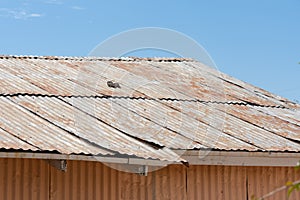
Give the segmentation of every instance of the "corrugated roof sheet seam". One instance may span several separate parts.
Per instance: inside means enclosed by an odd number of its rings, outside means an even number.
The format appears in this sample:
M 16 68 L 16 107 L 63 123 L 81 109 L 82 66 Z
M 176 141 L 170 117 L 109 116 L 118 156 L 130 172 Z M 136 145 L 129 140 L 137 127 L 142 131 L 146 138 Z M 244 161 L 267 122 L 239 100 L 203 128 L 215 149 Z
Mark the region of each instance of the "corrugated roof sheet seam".
M 0 56 L 0 148 L 11 149 L 36 150 L 36 147 L 43 151 L 57 151 L 63 154 L 115 155 L 117 154 L 172 161 L 184 161 L 172 150 L 211 149 L 221 150 L 272 151 L 300 152 L 300 105 L 229 76 L 191 59 L 173 58 L 118 58 L 35 56 Z M 108 87 L 107 82 L 111 80 L 117 82 L 122 87 L 118 89 Z
M 22 93 L 8 94 L 2 94 L 4 93 L 0 94 L 0 97 L 15 97 L 19 96 L 40 97 L 61 98 L 85 98 L 106 99 L 119 99 L 138 100 L 142 100 L 163 101 L 169 101 L 190 102 L 196 102 L 210 104 L 219 104 L 236 105 L 240 105 L 256 107 L 278 108 L 285 109 L 289 109 L 289 108 L 279 105 L 262 105 L 244 101 L 243 100 L 239 101 L 208 101 L 197 99 L 187 99 L 167 98 L 154 98 L 142 97 L 122 96 L 118 96 L 98 95 L 88 95 L 90 96 L 82 95 L 61 95 L 41 94 Z
M 54 125 L 72 135 L 81 139 L 85 140 L 93 145 L 98 146 L 96 147 L 104 148 L 102 147 L 101 147 L 95 143 L 92 142 L 77 135 L 72 132 L 65 129 L 55 124 L 49 120 L 43 117 L 38 114 L 31 111 L 25 108 L 25 109 L 29 111 L 33 114 L 49 122 L 49 123 Z M 149 143 L 148 141 L 140 139 L 140 138 L 129 135 L 125 132 L 109 124 L 106 124 L 113 128 L 128 136 L 138 140 L 150 146 L 151 147 L 158 149 L 162 148 L 164 147 L 154 143 Z M 245 121 L 246 123 L 250 123 L 252 125 L 257 126 L 257 127 L 265 130 L 271 132 L 271 133 L 276 135 L 277 134 L 265 128 L 252 123 L 246 120 L 241 119 L 236 117 L 235 115 L 229 114 L 230 115 L 235 118 Z M 41 95 L 41 97 L 56 98 L 60 97 L 59 96 L 47 95 Z M 250 142 L 246 141 L 243 141 L 257 147 L 258 149 L 263 150 L 261 147 L 257 146 L 254 144 Z M 15 95 L 18 96 L 31 96 L 36 97 L 40 95 Z M 101 119 L 94 117 L 96 116 L 90 115 L 92 117 L 103 122 L 104 123 Z M 236 138 L 235 136 L 231 136 L 239 140 L 241 140 L 240 138 Z M 128 98 L 126 97 L 123 99 L 132 99 L 132 98 Z M 70 104 L 68 105 L 74 106 L 65 101 L 64 102 Z M 80 108 L 76 108 L 78 109 L 83 112 L 85 111 L 81 110 L 80 109 Z M 284 139 L 288 139 L 289 141 L 289 138 L 283 137 Z M 269 107 L 267 106 L 258 106 L 261 107 Z M 142 98 L 143 101 L 146 98 Z M 81 97 L 81 98 L 85 98 L 85 97 Z M 116 99 L 120 99 L 119 97 Z M 100 98 L 103 97 L 102 95 Z M 91 98 L 89 97 L 87 97 L 87 98 Z M 107 97 L 104 98 L 107 99 Z M 133 99 L 137 99 L 135 98 L 133 98 Z M 106 149 L 106 150 L 110 151 L 107 149 Z M 236 104 L 239 105 L 241 104 Z M 175 130 L 170 130 L 173 131 Z M 179 134 L 181 133 L 176 133 Z

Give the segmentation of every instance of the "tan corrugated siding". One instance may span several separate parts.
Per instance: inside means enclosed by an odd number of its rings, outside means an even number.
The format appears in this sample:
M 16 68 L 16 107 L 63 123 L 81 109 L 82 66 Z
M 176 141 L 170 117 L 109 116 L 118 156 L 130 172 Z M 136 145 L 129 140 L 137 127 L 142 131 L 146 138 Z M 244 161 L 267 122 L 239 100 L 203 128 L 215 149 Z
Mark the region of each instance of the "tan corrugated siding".
M 287 181 L 295 181 L 300 179 L 300 172 L 295 171 L 293 167 L 249 167 L 227 166 L 191 166 L 188 168 L 182 165 L 171 165 L 162 169 L 148 173 L 148 176 L 142 176 L 135 174 L 118 171 L 98 162 L 78 161 L 68 161 L 68 165 L 67 172 L 63 172 L 49 166 L 47 162 L 42 160 L 28 159 L 12 159 L 2 158 L 0 161 L 0 199 L 11 200 L 38 200 L 43 199 L 48 200 L 87 200 L 138 200 L 142 199 L 153 200 L 205 200 L 210 199 L 215 200 L 240 200 L 247 199 L 251 200 L 251 195 L 258 197 L 262 197 L 273 191 L 284 186 Z M 287 199 L 286 188 L 264 198 L 268 200 L 283 200 Z M 289 200 L 295 200 L 300 199 L 300 192 L 295 192 Z
M 51 168 L 51 181 L 52 179 L 51 189 L 52 199 L 115 199 L 119 199 L 118 188 L 118 172 L 107 167 L 100 163 L 92 162 L 69 161 L 68 164 L 68 169 L 67 173 L 59 171 L 54 168 Z
M 49 195 L 48 193 L 49 187 L 49 178 L 48 171 L 49 173 L 49 168 L 48 164 L 44 161 L 40 160 L 20 159 L 0 159 L 0 199 L 7 200 L 31 200 L 48 199 Z
M 249 187 L 248 192 L 250 196 L 254 195 L 258 197 L 265 197 L 264 199 L 268 200 L 270 199 L 287 200 L 287 188 L 282 188 L 282 190 L 279 190 L 281 187 L 285 185 L 287 181 L 296 181 L 300 179 L 300 171 L 296 171 L 294 168 L 274 167 L 251 167 L 247 170 L 248 176 L 248 185 Z M 300 199 L 300 192 L 294 192 L 288 200 L 295 199 Z M 271 192 L 275 192 L 272 196 Z M 277 188 L 279 191 L 276 192 Z
M 188 171 L 188 199 L 202 200 L 211 199 L 246 199 L 246 171 L 244 167 L 217 166 L 191 166 Z
M 60 199 L 81 199 L 112 199 L 121 200 L 158 199 L 166 200 L 164 199 L 175 199 L 182 200 L 186 199 L 186 168 L 180 165 L 174 165 L 148 174 L 148 176 L 143 176 L 135 174 L 117 171 L 97 162 L 70 161 L 68 164 L 68 172 L 61 172 L 51 167 L 51 195 L 53 200 Z

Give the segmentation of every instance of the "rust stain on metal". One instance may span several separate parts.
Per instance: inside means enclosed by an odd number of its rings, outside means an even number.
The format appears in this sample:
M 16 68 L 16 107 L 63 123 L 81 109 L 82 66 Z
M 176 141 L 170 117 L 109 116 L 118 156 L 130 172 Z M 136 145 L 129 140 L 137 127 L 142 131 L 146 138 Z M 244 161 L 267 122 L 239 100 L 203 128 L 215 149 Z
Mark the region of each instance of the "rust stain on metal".
M 149 158 L 172 161 L 180 161 L 179 156 L 167 148 L 159 149 L 155 149 L 132 138 L 122 132 L 128 131 L 126 129 L 122 130 L 121 127 L 114 127 L 111 121 L 103 120 L 98 120 L 90 115 L 88 107 L 86 106 L 87 110 L 82 110 L 80 103 L 88 104 L 91 102 L 86 101 L 75 103 L 74 107 L 57 98 L 37 97 L 39 98 L 25 97 L 21 97 L 17 98 L 11 98 L 14 102 L 32 112 L 36 112 L 39 117 L 51 122 L 67 133 L 72 133 L 78 137 L 88 141 L 92 144 L 100 145 L 100 147 L 124 154 L 130 155 L 134 155 L 145 158 Z M 111 114 L 108 111 L 105 115 L 101 114 L 103 116 L 107 116 Z M 58 138 L 62 138 L 61 137 L 53 137 L 59 142 Z M 145 136 L 140 138 L 146 140 Z M 29 106 L 27 105 L 35 105 L 35 107 Z M 118 119 L 117 114 L 114 119 Z M 138 136 L 130 133 L 132 136 Z M 189 142 L 193 142 L 186 139 Z M 169 145 L 171 149 L 173 147 Z
M 26 142 L 27 144 L 36 147 L 32 151 L 37 149 L 41 151 L 57 151 L 64 154 L 78 153 L 93 154 L 111 154 L 110 152 L 101 149 L 82 139 L 67 133 L 67 132 L 59 128 L 53 124 L 38 116 L 36 113 L 28 111 L 28 110 L 14 103 L 8 99 L 0 96 L 0 124 L 2 129 L 14 136 L 20 140 Z M 15 146 L 11 146 L 12 149 L 19 149 L 19 147 Z
M 178 162 L 183 160 L 172 150 L 206 149 L 260 151 L 300 151 L 300 106 L 283 98 L 231 77 L 191 59 L 163 58 L 151 59 L 125 58 L 66 57 L 0 56 L 0 147 L 7 149 L 18 149 L 38 151 L 57 151 L 65 154 L 80 153 L 96 155 L 101 154 L 123 154 L 133 156 Z M 121 88 L 108 87 L 107 83 L 112 80 L 119 84 Z
M 284 187 L 287 181 L 297 181 L 300 177 L 299 173 L 292 167 L 258 167 L 197 165 L 187 168 L 181 165 L 172 165 L 156 171 L 151 172 L 146 176 L 119 171 L 109 167 L 102 163 L 97 162 L 75 161 L 68 161 L 68 168 L 65 173 L 50 166 L 46 161 L 34 159 L 7 159 L 0 158 L 0 199 L 29 200 L 51 199 L 60 200 L 70 200 L 74 199 L 83 200 L 95 200 L 99 199 L 108 200 L 131 200 L 150 199 L 163 200 L 167 199 L 178 200 L 196 200 L 219 199 L 233 200 L 250 199 L 253 194 L 258 198 L 271 199 L 278 200 L 287 199 L 287 189 Z M 300 199 L 300 195 L 296 192 L 291 195 L 289 199 Z

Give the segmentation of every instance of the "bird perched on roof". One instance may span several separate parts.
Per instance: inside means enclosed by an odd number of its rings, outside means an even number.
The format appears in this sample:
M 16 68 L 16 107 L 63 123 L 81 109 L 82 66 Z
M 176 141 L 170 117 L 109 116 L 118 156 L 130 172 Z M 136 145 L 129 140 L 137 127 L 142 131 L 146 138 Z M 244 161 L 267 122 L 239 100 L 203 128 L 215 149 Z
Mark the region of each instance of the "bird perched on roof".
M 119 83 L 111 81 L 107 81 L 107 85 L 108 87 L 117 88 L 121 88 L 119 84 Z

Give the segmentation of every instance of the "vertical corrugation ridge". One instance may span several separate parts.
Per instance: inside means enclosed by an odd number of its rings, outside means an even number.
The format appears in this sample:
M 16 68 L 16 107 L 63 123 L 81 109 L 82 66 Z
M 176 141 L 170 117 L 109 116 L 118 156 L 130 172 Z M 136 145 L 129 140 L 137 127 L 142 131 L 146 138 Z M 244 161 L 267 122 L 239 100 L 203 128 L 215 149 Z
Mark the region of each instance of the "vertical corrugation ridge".
M 229 191 L 231 190 L 231 185 L 234 180 L 232 179 L 231 174 L 232 170 L 236 169 L 234 168 L 236 167 L 229 167 L 226 166 L 222 167 L 222 186 L 223 184 L 222 193 L 222 199 L 230 199 L 231 197 L 231 195 Z M 239 172 L 237 170 L 236 172 L 237 176 L 239 176 Z M 243 187 L 243 185 L 239 186 L 242 187 Z
M 185 171 L 185 178 L 184 176 L 185 184 L 185 198 L 184 199 L 186 200 L 188 196 L 188 191 L 189 189 L 188 184 L 189 180 L 188 175 L 188 168 L 186 168 Z
M 30 159 L 20 159 L 4 158 L 0 158 L 0 199 L 9 200 L 28 200 L 49 199 L 49 191 L 48 170 L 47 165 L 44 161 L 40 160 Z
M 209 199 L 216 199 L 216 200 L 218 199 L 219 189 L 220 189 L 219 187 L 218 176 L 218 172 L 216 166 L 212 166 L 208 168 L 210 169 L 210 171 L 209 175 L 211 178 L 211 182 L 207 183 L 210 185 L 209 187 L 210 188 L 209 195 Z M 215 185 L 215 187 L 210 187 L 212 186 L 211 185 Z
M 258 198 L 263 198 L 266 200 L 287 200 L 287 188 L 284 187 L 287 181 L 295 181 L 300 179 L 300 172 L 295 170 L 293 167 L 247 167 L 248 175 L 248 179 L 249 185 L 248 183 L 249 197 L 254 196 Z M 299 200 L 300 198 L 299 192 L 295 191 L 288 200 Z
M 53 200 L 52 195 L 53 197 L 52 192 L 52 182 L 51 169 L 50 171 L 49 166 L 48 164 L 48 168 L 47 173 L 48 171 L 47 176 L 49 177 L 48 180 L 48 198 L 49 200 Z
M 109 172 L 110 175 L 111 173 L 110 177 L 107 178 L 110 180 L 110 184 L 108 188 L 109 190 L 108 194 L 110 194 L 110 198 L 112 199 L 116 199 L 118 198 L 117 193 L 116 183 L 119 181 L 116 179 L 116 174 L 118 173 L 112 173 L 112 172 L 111 168 L 108 168 Z
M 187 199 L 188 200 L 227 199 L 232 200 L 251 199 L 252 195 L 258 197 L 263 197 L 267 200 L 282 200 L 287 199 L 287 189 L 283 187 L 287 181 L 296 181 L 300 179 L 300 171 L 295 171 L 293 167 L 253 167 L 231 166 L 191 166 L 187 168 L 181 165 L 173 165 L 148 173 L 148 177 L 135 174 L 118 171 L 98 162 L 76 161 L 68 161 L 68 167 L 67 172 L 63 172 L 53 167 L 50 167 L 47 162 L 42 160 L 30 159 L 14 159 L 0 158 L 0 199 L 9 200 L 38 200 L 42 199 L 61 200 L 84 200 L 88 199 L 91 200 L 137 200 L 141 199 L 158 200 L 172 199 L 179 200 Z M 295 191 L 289 200 L 296 200 L 300 199 L 299 192 Z
M 156 180 L 156 171 L 155 171 L 151 173 L 152 183 L 151 185 L 150 183 L 151 187 L 151 196 L 149 197 L 153 197 L 148 199 L 150 200 L 155 200 L 156 194 L 156 186 L 155 188 Z
M 187 199 L 203 200 L 210 199 L 235 199 L 239 200 L 241 199 L 245 199 L 246 187 L 245 188 L 246 176 L 246 171 L 244 167 L 226 166 L 191 166 L 188 170 L 188 194 Z M 237 187 L 240 189 L 236 193 Z

